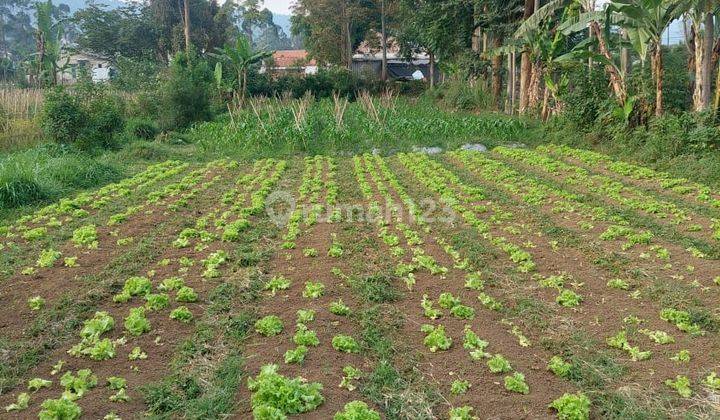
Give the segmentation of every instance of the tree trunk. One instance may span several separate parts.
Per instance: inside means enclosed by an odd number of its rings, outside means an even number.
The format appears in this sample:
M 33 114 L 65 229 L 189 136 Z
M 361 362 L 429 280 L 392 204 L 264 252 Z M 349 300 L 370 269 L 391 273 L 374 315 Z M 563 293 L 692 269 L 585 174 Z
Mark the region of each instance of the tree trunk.
M 624 106 L 627 99 L 627 93 L 624 80 L 622 76 L 613 65 L 609 64 L 605 66 L 607 74 L 608 73 L 613 91 L 620 106 Z M 594 21 L 590 23 L 591 30 L 597 38 L 599 52 L 611 63 L 613 62 L 613 58 L 609 50 L 601 28 L 598 22 Z
M 503 55 L 497 54 L 492 57 L 491 63 L 492 67 L 492 94 L 497 108 L 499 109 L 501 105 L 502 93 L 502 75 Z M 495 48 L 501 47 L 503 41 L 501 37 L 495 36 L 492 41 Z
M 543 95 L 542 108 L 541 113 L 541 117 L 542 121 L 546 122 L 549 117 L 549 100 L 550 92 L 548 87 L 546 83 L 545 85 Z
M 528 89 L 528 101 L 527 105 L 528 109 L 532 110 L 536 110 L 539 102 L 540 82 L 542 75 L 543 71 L 542 64 L 540 60 L 536 60 L 536 62 L 532 63 L 531 70 L 531 74 Z
M 346 41 L 347 68 L 348 70 L 352 70 L 352 59 L 353 61 L 351 34 L 350 32 L 351 24 L 349 17 L 348 17 L 345 23 Z
M 720 67 L 719 65 L 718 70 L 716 76 L 716 80 L 715 87 L 716 85 L 714 104 L 714 110 L 717 114 L 718 109 L 720 109 Z
M 620 57 L 621 65 L 620 65 L 622 76 L 626 79 L 630 72 L 630 53 L 628 48 L 624 47 L 621 50 Z M 627 40 L 628 36 L 626 31 L 622 30 L 622 35 L 623 40 Z
M 505 107 L 506 113 L 511 114 L 513 113 L 513 106 L 512 99 L 513 94 L 512 91 L 514 86 L 513 79 L 514 76 L 513 71 L 513 62 L 512 53 L 507 53 L 507 79 Z
M 520 73 L 519 111 L 521 114 L 525 113 L 528 103 L 529 87 L 531 72 L 531 67 L 532 65 L 529 51 L 523 51 L 521 56 Z M 523 20 L 527 20 L 534 13 L 536 0 L 525 0 L 525 4 L 523 16 Z
M 700 111 L 703 109 L 702 98 L 705 87 L 702 77 L 702 69 L 704 62 L 704 43 L 705 39 L 701 28 L 702 22 L 700 21 L 693 20 L 692 24 L 693 28 L 694 38 L 692 42 L 692 45 L 688 44 L 689 48 L 691 47 L 692 74 L 694 72 L 694 83 L 692 83 L 693 101 L 693 111 Z
M 429 52 L 429 66 L 430 88 L 434 88 L 435 84 L 435 59 L 433 51 Z
M 703 44 L 703 56 L 704 54 L 703 64 L 701 70 L 701 78 L 704 88 L 703 87 L 702 97 L 703 111 L 709 107 L 711 99 L 711 88 L 712 58 L 714 46 L 714 15 L 711 13 L 707 13 L 705 20 L 705 28 Z
M 652 63 L 653 75 L 655 79 L 656 91 L 655 114 L 658 118 L 663 115 L 663 71 L 662 56 L 661 45 L 657 44 L 652 54 Z
M 189 53 L 191 44 L 190 39 L 190 25 L 189 0 L 184 0 L 184 27 L 185 45 L 186 53 L 190 54 Z
M 387 70 L 387 41 L 386 32 L 385 1 L 381 0 L 381 37 L 382 47 L 381 80 L 386 83 L 388 77 Z

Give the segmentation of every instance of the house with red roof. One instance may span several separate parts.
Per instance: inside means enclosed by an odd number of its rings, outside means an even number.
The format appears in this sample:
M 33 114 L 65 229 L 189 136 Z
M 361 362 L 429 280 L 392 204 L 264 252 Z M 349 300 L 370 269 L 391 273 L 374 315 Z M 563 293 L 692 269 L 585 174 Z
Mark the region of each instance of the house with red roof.
M 274 52 L 271 58 L 263 62 L 260 73 L 267 73 L 275 75 L 286 74 L 316 74 L 318 70 L 317 62 L 313 59 L 309 59 L 308 54 L 306 50 L 279 50 Z

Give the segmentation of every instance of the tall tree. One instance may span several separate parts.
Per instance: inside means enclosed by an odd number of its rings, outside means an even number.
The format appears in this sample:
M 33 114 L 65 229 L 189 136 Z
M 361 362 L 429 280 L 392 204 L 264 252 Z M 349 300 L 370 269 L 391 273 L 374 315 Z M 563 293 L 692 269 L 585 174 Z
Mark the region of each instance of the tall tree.
M 148 14 L 146 8 L 137 4 L 132 4 L 114 9 L 109 9 L 104 6 L 92 5 L 75 13 L 72 20 L 79 29 L 80 33 L 76 40 L 77 47 L 82 50 L 94 53 L 109 58 L 120 56 L 137 60 L 151 60 L 155 57 L 155 53 L 158 43 L 157 27 Z
M 370 17 L 373 9 L 372 0 L 299 0 L 293 5 L 292 28 L 292 34 L 302 36 L 303 42 L 310 56 L 322 63 L 351 66 L 353 53 L 359 44 L 364 40 L 368 30 L 372 24 Z

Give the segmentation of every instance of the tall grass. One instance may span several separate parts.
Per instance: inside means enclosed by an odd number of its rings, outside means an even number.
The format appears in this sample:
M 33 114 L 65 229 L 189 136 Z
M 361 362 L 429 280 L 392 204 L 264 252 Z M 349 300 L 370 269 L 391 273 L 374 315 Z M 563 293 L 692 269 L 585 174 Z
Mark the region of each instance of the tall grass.
M 91 156 L 62 149 L 54 145 L 43 145 L 20 152 L 12 153 L 0 157 L 0 210 L 9 209 L 36 203 L 40 201 L 62 197 L 71 191 L 100 185 L 120 178 L 121 174 L 118 168 Z
M 525 140 L 526 122 L 497 115 L 475 115 L 467 113 L 446 112 L 434 106 L 430 100 L 413 101 L 388 94 L 378 97 L 360 94 L 356 102 L 346 104 L 339 98 L 316 101 L 309 98 L 294 100 L 283 98 L 254 100 L 247 106 L 215 121 L 201 124 L 190 130 L 188 138 L 195 143 L 201 153 L 248 158 L 291 155 L 295 153 L 348 155 L 372 151 L 387 153 L 408 150 L 418 146 L 436 146 L 448 149 L 456 148 L 466 142 L 480 142 L 490 146 L 501 143 Z
M 43 91 L 34 89 L 22 89 L 0 88 L 0 151 L 6 152 L 28 148 L 40 142 L 42 138 L 42 132 L 36 118 L 41 110 L 43 101 Z
M 39 113 L 42 108 L 43 98 L 43 90 L 34 89 L 0 88 L 0 106 L 10 118 L 28 120 L 33 118 Z

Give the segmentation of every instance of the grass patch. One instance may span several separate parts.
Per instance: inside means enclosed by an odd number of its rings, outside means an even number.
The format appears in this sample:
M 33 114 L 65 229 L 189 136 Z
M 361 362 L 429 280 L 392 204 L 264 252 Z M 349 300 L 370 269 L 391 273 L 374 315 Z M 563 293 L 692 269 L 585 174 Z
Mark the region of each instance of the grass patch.
M 382 273 L 373 275 L 361 277 L 352 277 L 350 280 L 351 285 L 366 302 L 373 303 L 388 303 L 398 300 L 401 295 L 399 291 L 395 288 L 394 284 L 396 280 L 393 276 Z
M 92 156 L 63 149 L 54 145 L 44 145 L 20 152 L 8 154 L 0 158 L 0 210 L 14 208 L 37 203 L 44 200 L 55 199 L 66 195 L 75 190 L 94 187 L 118 180 L 122 177 L 121 170 L 115 165 L 103 162 Z

